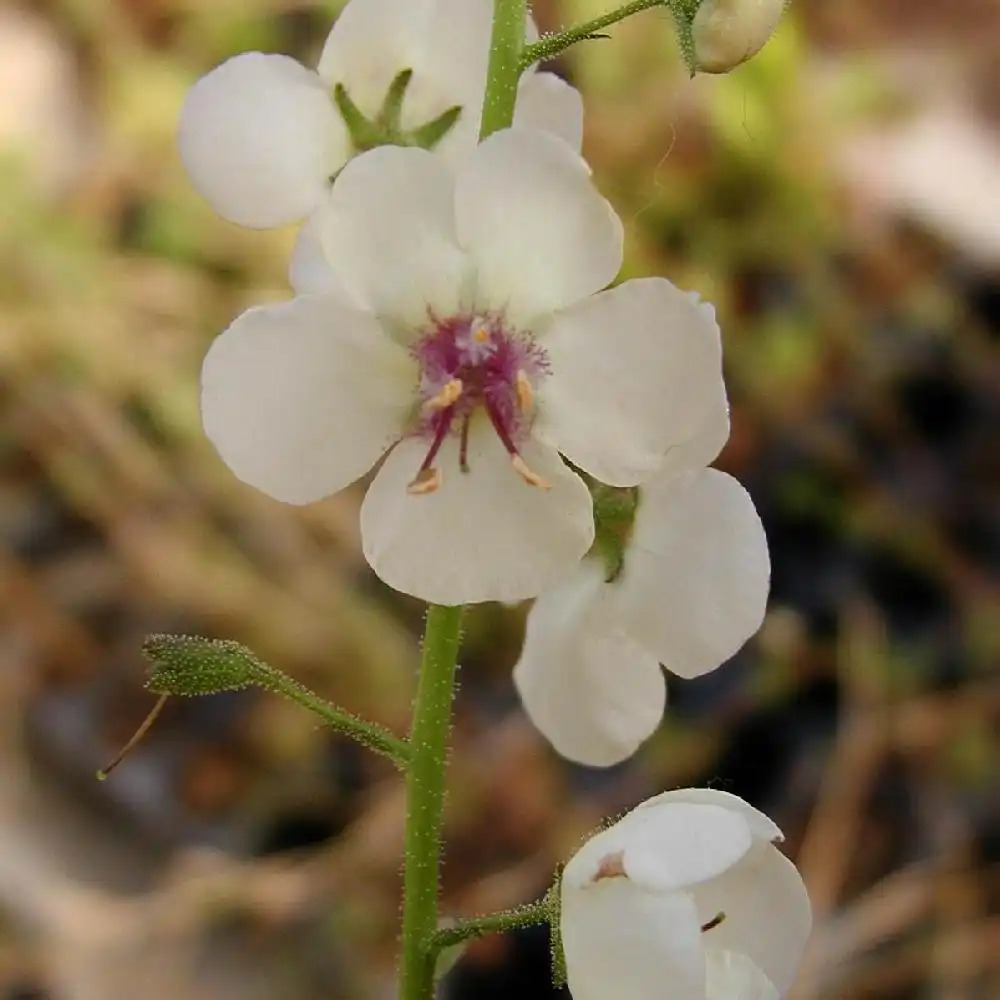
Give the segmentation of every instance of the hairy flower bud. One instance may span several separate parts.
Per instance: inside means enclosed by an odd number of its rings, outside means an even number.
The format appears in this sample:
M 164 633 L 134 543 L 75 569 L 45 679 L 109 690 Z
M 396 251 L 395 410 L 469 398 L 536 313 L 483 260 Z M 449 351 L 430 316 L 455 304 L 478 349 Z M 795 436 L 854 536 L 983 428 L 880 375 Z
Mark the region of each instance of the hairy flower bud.
M 749 59 L 761 50 L 774 33 L 786 6 L 788 0 L 704 0 L 697 12 L 691 26 L 696 70 L 712 73 L 728 72 Z

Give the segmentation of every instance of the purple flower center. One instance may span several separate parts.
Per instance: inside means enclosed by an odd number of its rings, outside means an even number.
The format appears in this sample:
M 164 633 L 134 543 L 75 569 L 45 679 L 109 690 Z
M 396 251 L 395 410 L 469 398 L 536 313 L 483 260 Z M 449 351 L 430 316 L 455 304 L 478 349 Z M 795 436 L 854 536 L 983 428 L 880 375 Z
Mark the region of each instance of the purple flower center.
M 508 329 L 499 315 L 463 315 L 441 319 L 432 316 L 429 328 L 415 341 L 412 352 L 420 367 L 418 391 L 420 402 L 415 433 L 429 441 L 427 454 L 409 488 L 412 494 L 434 492 L 442 479 L 433 462 L 449 433 L 460 436 L 459 465 L 462 472 L 469 472 L 468 443 L 470 420 L 477 409 L 482 408 L 511 458 L 514 468 L 529 483 L 546 489 L 549 485 L 527 467 L 519 453 L 519 445 L 528 437 L 534 413 L 535 386 L 551 371 L 547 355 L 529 333 Z

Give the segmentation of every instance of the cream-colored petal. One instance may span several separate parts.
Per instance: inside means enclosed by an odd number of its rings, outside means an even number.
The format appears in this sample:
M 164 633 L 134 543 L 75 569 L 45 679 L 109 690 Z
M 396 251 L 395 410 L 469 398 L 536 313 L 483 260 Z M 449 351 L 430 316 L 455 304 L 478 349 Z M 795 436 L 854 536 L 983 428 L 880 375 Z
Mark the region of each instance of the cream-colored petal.
M 690 803 L 714 805 L 734 811 L 741 815 L 747 823 L 754 837 L 767 842 L 784 840 L 781 829 L 765 814 L 734 794 L 715 788 L 681 788 L 664 792 L 645 801 L 638 808 L 648 808 L 669 803 L 685 802 Z
M 523 75 L 519 84 L 513 127 L 539 130 L 553 134 L 562 139 L 575 151 L 579 152 L 582 146 L 584 114 L 582 95 L 573 87 L 555 74 L 547 72 L 528 72 Z
M 772 844 L 758 840 L 742 859 L 716 878 L 692 887 L 690 893 L 696 904 L 700 921 L 706 923 L 722 912 L 724 920 L 705 934 L 706 946 L 735 952 L 746 956 L 770 981 L 779 993 L 784 994 L 793 983 L 811 928 L 811 906 L 802 878 L 793 864 Z
M 421 439 L 405 439 L 390 453 L 367 494 L 360 514 L 365 555 L 377 575 L 391 587 L 437 604 L 453 605 L 486 601 L 516 601 L 535 596 L 569 576 L 591 545 L 594 531 L 591 500 L 585 484 L 549 448 L 528 440 L 520 452 L 525 463 L 551 485 L 549 491 L 527 484 L 514 470 L 503 448 L 484 418 L 473 422 L 469 443 L 467 474 L 459 470 L 459 440 L 454 436 L 445 441 L 435 463 L 443 479 L 438 491 L 416 496 L 407 491 L 427 452 L 430 443 Z
M 355 158 L 343 169 L 320 213 L 321 239 L 327 260 L 350 295 L 368 309 L 399 328 L 414 333 L 429 322 L 430 311 L 443 318 L 458 312 L 467 296 L 470 262 L 455 240 L 453 175 L 442 161 L 423 149 L 383 146 Z
M 656 475 L 661 480 L 687 472 L 697 471 L 710 465 L 719 455 L 730 436 L 730 412 L 725 383 L 721 377 L 712 380 L 706 399 L 707 409 L 689 438 L 671 444 Z M 707 328 L 709 324 L 716 325 L 714 307 L 701 301 L 695 294 L 689 292 L 689 296 L 701 311 Z
M 622 260 L 622 224 L 608 202 L 596 190 L 585 162 L 564 142 L 550 134 L 517 127 L 492 134 L 460 163 L 456 180 L 456 221 L 459 240 L 477 266 L 476 306 L 481 309 L 504 311 L 510 324 L 529 328 L 538 317 L 581 300 L 607 285 L 616 275 Z
M 296 504 L 309 503 L 336 492 L 365 473 L 402 432 L 416 381 L 415 364 L 405 350 L 385 336 L 373 316 L 344 307 L 338 299 L 321 296 L 309 296 L 246 311 L 211 344 L 202 369 L 202 416 L 206 433 L 236 477 L 277 499 Z
M 562 885 L 560 927 L 569 988 L 574 1000 L 649 1000 L 665 996 L 672 1000 L 705 1000 L 705 959 L 699 926 L 690 897 L 680 893 L 654 893 L 645 891 L 624 878 L 606 878 L 580 887 L 564 878 Z
M 195 187 L 220 215 L 236 224 L 256 228 L 267 228 L 293 222 L 309 214 L 325 196 L 329 180 L 350 155 L 347 133 L 320 78 L 289 57 L 252 52 L 234 57 L 199 80 L 189 92 L 180 116 L 178 139 L 180 155 Z
M 779 1000 L 779 993 L 764 973 L 745 955 L 706 946 L 706 1000 Z
M 690 678 L 713 670 L 734 654 L 759 627 L 766 611 L 770 566 L 764 530 L 749 495 L 732 477 L 711 468 L 700 472 L 654 480 L 643 488 L 632 537 L 627 548 L 624 569 L 617 583 L 618 611 L 623 629 L 677 675 Z
M 715 878 L 734 866 L 751 848 L 754 839 L 747 822 L 738 812 L 716 805 L 678 801 L 637 807 L 612 826 L 596 835 L 582 847 L 564 873 L 564 878 L 584 886 L 612 864 L 632 882 L 650 892 L 665 893 L 691 889 L 694 885 Z
M 315 213 L 310 216 L 299 230 L 289 262 L 289 282 L 296 295 L 321 294 L 336 297 L 345 305 L 359 309 L 359 303 L 352 298 L 329 264 L 322 246 L 320 228 L 320 215 Z
M 632 280 L 558 313 L 537 332 L 551 362 L 551 377 L 543 384 L 536 433 L 601 482 L 625 487 L 646 481 L 658 471 L 672 448 L 685 447 L 697 457 L 705 452 L 704 443 L 692 452 L 689 442 L 703 432 L 704 422 L 724 394 L 719 333 L 713 314 L 663 278 Z
M 541 594 L 528 616 L 524 645 L 513 675 L 527 715 L 560 755 L 588 766 L 606 767 L 626 759 L 658 728 L 664 709 L 666 690 L 662 671 L 655 657 L 641 649 L 619 630 L 605 612 L 603 569 L 596 560 L 585 562 L 570 580 Z

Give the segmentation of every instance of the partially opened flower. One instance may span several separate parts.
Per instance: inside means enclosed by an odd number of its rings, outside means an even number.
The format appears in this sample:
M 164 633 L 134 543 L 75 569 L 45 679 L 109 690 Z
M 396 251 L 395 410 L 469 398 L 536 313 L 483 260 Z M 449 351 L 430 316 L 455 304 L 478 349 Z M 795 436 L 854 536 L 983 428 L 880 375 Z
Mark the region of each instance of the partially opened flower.
M 672 1000 L 776 1000 L 791 987 L 811 928 L 811 910 L 806 890 L 796 868 L 773 844 L 782 834 L 770 819 L 734 795 L 710 789 L 684 789 L 655 796 L 588 841 L 568 863 L 562 875 L 560 928 L 570 991 L 575 1000 L 645 1000 L 666 995 Z
M 451 170 L 442 159 L 417 148 L 381 147 L 354 159 L 341 173 L 322 214 L 323 241 L 336 288 L 245 312 L 211 346 L 203 370 L 203 418 L 208 435 L 236 476 L 279 499 L 303 505 L 333 493 L 367 473 L 388 450 L 362 505 L 361 524 L 365 554 L 378 575 L 395 588 L 440 604 L 529 598 L 569 577 L 594 538 L 592 507 L 587 486 L 560 456 L 609 484 L 630 485 L 650 476 L 674 442 L 687 441 L 717 398 L 722 379 L 719 334 L 712 313 L 664 279 L 639 279 L 600 293 L 620 268 L 622 224 L 591 183 L 587 166 L 567 144 L 546 133 L 513 129 L 494 134 Z
M 750 497 L 735 479 L 720 471 L 698 467 L 714 458 L 729 432 L 724 400 L 718 401 L 699 434 L 669 453 L 664 468 L 640 489 L 640 503 L 619 578 L 607 584 L 602 563 L 587 559 L 570 579 L 540 596 L 529 614 L 524 644 L 513 678 L 530 719 L 561 755 L 589 766 L 608 766 L 629 757 L 660 725 L 667 692 L 661 665 L 681 677 L 694 678 L 712 670 L 732 656 L 759 627 L 763 619 L 769 586 L 769 557 L 763 529 Z
M 351 0 L 338 18 L 324 46 L 316 72 L 286 56 L 253 52 L 233 57 L 201 79 L 190 91 L 181 115 L 179 138 L 181 157 L 197 189 L 220 215 L 237 224 L 266 229 L 305 218 L 324 200 L 331 179 L 357 151 L 344 116 L 345 109 L 403 144 L 432 145 L 445 157 L 455 157 L 475 145 L 484 93 L 493 9 L 492 0 Z M 578 92 L 552 74 L 529 71 L 521 79 L 515 124 L 554 131 L 579 150 L 583 107 Z

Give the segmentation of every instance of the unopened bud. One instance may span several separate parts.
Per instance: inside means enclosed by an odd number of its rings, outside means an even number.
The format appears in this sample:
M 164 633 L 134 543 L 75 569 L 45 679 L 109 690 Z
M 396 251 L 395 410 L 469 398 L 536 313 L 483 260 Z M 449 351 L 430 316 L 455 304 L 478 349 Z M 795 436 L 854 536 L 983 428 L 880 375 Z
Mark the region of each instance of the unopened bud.
M 704 0 L 697 12 L 691 25 L 696 70 L 711 73 L 726 73 L 746 61 L 760 51 L 774 33 L 787 4 L 787 0 Z

